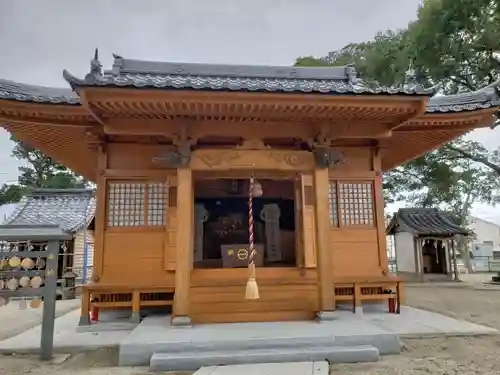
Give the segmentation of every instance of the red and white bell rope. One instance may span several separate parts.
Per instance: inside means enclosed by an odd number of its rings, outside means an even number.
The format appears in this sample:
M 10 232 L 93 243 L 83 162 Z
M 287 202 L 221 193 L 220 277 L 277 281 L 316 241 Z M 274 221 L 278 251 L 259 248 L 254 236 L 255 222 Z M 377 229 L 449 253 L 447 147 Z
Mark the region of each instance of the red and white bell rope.
M 246 288 L 245 299 L 258 299 L 259 295 L 258 286 L 256 282 L 255 271 L 255 263 L 254 259 L 255 255 L 254 242 L 254 231 L 253 208 L 253 197 L 255 186 L 255 179 L 253 175 L 250 179 L 248 198 L 249 220 L 249 255 L 248 260 L 249 278 L 247 282 Z

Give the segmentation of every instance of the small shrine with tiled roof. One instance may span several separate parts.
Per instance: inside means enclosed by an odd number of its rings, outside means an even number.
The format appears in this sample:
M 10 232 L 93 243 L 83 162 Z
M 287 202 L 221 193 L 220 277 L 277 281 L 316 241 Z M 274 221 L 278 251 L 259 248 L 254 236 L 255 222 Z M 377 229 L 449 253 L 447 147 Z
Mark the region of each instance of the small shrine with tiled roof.
M 58 271 L 61 275 L 68 270 L 74 271 L 83 282 L 91 277 L 93 258 L 93 237 L 94 219 L 96 207 L 95 192 L 91 189 L 35 189 L 24 196 L 17 205 L 15 211 L 10 214 L 3 224 L 3 231 L 8 230 L 10 225 L 16 228 L 20 225 L 41 226 L 58 226 L 63 232 L 72 235 L 73 239 L 66 248 L 66 252 L 61 255 Z
M 450 214 L 435 208 L 403 208 L 393 215 L 386 229 L 386 234 L 394 236 L 394 242 L 397 271 L 398 275 L 412 281 L 437 280 L 449 280 L 453 279 L 456 260 L 454 245 L 457 236 L 467 236 L 471 234 L 469 230 L 456 224 Z
M 66 71 L 62 74 L 70 86 L 65 89 L 40 87 L 0 80 L 0 126 L 96 184 L 95 263 L 93 282 L 83 289 L 81 323 L 87 323 L 91 295 L 99 299 L 96 308 L 129 308 L 134 321 L 139 320 L 144 307 L 172 308 L 172 324 L 329 319 L 338 304 L 349 302 L 358 312 L 366 301 L 386 301 L 388 288 L 401 295 L 401 279 L 389 275 L 386 242 L 381 174 L 476 128 L 493 126 L 500 101 L 498 82 L 475 92 L 446 96 L 438 95 L 438 87 L 425 88 L 417 82 L 414 70 L 408 69 L 405 84 L 393 87 L 367 86 L 352 66 L 311 68 L 141 61 L 114 55 L 113 67 L 103 71 L 97 50 L 83 79 Z

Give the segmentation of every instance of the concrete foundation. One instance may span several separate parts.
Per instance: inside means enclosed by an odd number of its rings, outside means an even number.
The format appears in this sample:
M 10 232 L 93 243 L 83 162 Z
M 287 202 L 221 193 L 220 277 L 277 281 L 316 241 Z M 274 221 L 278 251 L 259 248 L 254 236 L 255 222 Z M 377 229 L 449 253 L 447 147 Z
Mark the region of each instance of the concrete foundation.
M 378 360 L 379 354 L 398 354 L 402 347 L 397 334 L 388 332 L 363 320 L 351 318 L 351 322 L 341 319 L 318 322 L 280 322 L 217 324 L 193 326 L 189 329 L 171 326 L 169 317 L 152 316 L 147 318 L 124 340 L 120 343 L 119 362 L 120 366 L 143 366 L 151 364 L 152 368 L 163 371 L 190 370 L 206 365 L 223 365 L 249 363 L 297 361 L 313 361 L 327 358 L 333 362 L 357 362 Z

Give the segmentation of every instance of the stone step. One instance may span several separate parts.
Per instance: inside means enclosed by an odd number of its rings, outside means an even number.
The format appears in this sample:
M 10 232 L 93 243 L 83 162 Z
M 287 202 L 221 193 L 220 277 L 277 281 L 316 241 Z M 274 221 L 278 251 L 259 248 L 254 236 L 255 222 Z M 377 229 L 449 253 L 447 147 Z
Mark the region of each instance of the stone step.
M 392 333 L 373 335 L 336 336 L 332 335 L 319 336 L 279 337 L 250 337 L 243 340 L 234 338 L 230 338 L 221 333 L 220 337 L 206 337 L 206 339 L 202 339 L 186 341 L 168 341 L 151 343 L 148 347 L 151 350 L 150 355 L 155 352 L 166 352 L 170 353 L 177 352 L 202 351 L 214 350 L 221 351 L 236 349 L 240 350 L 290 348 L 299 347 L 349 346 L 368 345 L 376 346 L 382 355 L 399 353 L 401 344 L 398 336 Z M 127 345 L 121 345 L 121 349 L 127 352 L 134 353 L 145 350 L 144 344 L 139 347 L 139 345 L 129 344 Z
M 150 361 L 150 371 L 194 371 L 204 366 L 230 365 L 260 363 L 278 363 L 289 362 L 322 361 L 326 360 L 331 363 L 343 363 L 374 362 L 379 360 L 380 356 L 379 351 L 376 347 L 369 345 L 360 345 L 356 346 L 307 347 L 281 348 L 275 349 L 227 350 L 223 351 L 217 350 L 209 350 L 201 352 L 193 351 L 185 353 L 177 352 L 171 353 L 161 352 L 157 352 L 152 355 Z

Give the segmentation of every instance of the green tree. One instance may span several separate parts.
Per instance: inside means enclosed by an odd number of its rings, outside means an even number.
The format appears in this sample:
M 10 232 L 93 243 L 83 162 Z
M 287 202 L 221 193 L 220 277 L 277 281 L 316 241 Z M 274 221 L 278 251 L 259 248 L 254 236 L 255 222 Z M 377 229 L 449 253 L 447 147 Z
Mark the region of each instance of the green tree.
M 20 186 L 16 184 L 3 184 L 0 188 L 0 206 L 6 204 L 18 202 L 22 197 L 23 193 L 23 188 Z M 0 220 L 2 219 L 1 217 Z
M 411 61 L 421 83 L 428 85 L 441 84 L 443 93 L 450 94 L 467 91 L 475 91 L 500 79 L 500 2 L 489 0 L 425 0 L 419 9 L 417 20 L 410 23 L 406 29 L 380 33 L 368 42 L 352 44 L 319 58 L 309 57 L 298 58 L 296 64 L 300 66 L 314 66 L 354 64 L 361 78 L 368 84 L 397 85 L 404 81 L 404 74 Z M 497 203 L 500 192 L 498 186 L 500 174 L 500 150 L 490 151 L 478 143 L 460 138 L 419 158 L 394 169 L 385 175 L 384 192 L 388 202 L 404 200 L 414 205 L 423 207 L 440 206 L 454 213 L 459 223 L 464 224 L 473 202 Z
M 26 162 L 26 166 L 19 167 L 20 174 L 18 180 L 20 186 L 28 188 L 74 188 L 85 187 L 86 181 L 72 172 L 64 166 L 58 163 L 40 151 L 19 140 L 11 139 L 16 143 L 12 152 L 12 156 L 19 160 Z
M 88 185 L 87 181 L 76 175 L 71 171 L 62 165 L 56 162 L 42 152 L 15 138 L 11 137 L 15 144 L 11 156 L 26 163 L 19 168 L 18 184 L 4 184 L 0 189 L 0 204 L 13 203 L 18 202 L 25 193 L 30 190 L 36 188 L 82 188 Z

